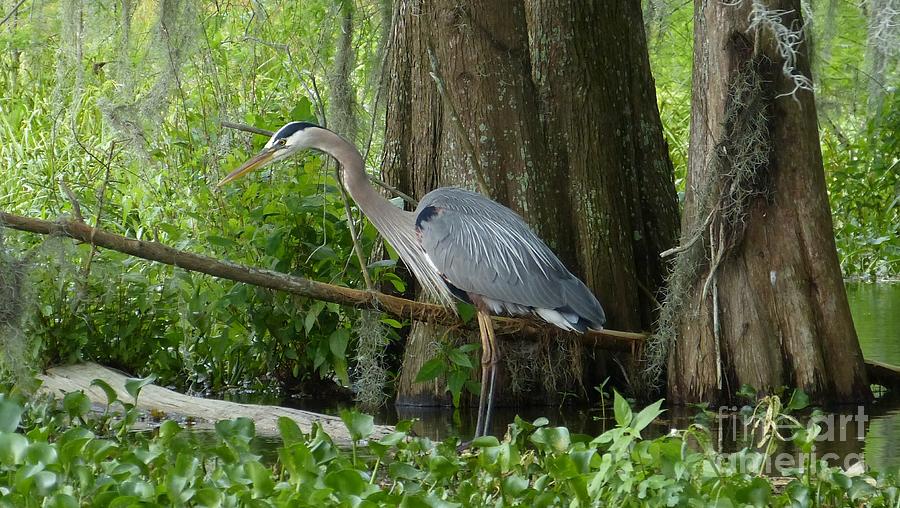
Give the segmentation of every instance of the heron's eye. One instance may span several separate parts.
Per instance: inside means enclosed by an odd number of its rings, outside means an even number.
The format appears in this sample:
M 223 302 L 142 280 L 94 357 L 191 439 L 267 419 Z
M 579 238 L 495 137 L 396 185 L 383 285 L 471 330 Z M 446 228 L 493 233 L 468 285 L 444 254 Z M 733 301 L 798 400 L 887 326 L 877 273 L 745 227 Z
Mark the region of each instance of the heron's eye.
M 286 145 L 287 139 L 285 138 L 281 138 L 276 142 L 278 146 L 282 146 Z

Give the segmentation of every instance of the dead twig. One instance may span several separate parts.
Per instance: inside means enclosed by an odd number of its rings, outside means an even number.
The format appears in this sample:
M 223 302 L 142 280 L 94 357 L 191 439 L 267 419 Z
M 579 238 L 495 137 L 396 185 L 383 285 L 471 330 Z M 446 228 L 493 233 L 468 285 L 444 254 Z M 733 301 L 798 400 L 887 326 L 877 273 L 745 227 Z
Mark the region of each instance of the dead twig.
M 65 181 L 62 175 L 60 175 L 59 180 L 59 185 L 61 189 L 66 195 L 69 201 L 73 208 L 73 212 L 75 219 L 80 222 L 85 222 L 82 214 L 81 207 L 76 195 L 74 193 L 68 186 Z
M 20 7 L 24 4 L 26 0 L 20 0 L 4 18 L 1 22 L 0 20 L 0 26 L 1 26 L 7 22 L 11 17 L 15 15 Z

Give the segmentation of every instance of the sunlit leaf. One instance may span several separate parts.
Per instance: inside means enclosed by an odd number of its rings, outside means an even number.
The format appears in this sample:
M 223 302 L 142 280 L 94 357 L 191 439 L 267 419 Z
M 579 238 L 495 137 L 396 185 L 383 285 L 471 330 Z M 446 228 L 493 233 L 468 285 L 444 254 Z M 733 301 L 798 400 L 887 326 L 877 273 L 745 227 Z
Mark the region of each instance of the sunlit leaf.
M 367 438 L 374 432 L 374 418 L 370 415 L 359 412 L 355 410 L 342 410 L 339 415 L 344 422 L 351 436 L 351 440 L 358 441 Z
M 661 399 L 641 410 L 634 418 L 631 425 L 634 430 L 639 433 L 666 410 L 659 409 L 664 401 Z
M 614 390 L 614 412 L 616 423 L 620 426 L 624 427 L 630 425 L 632 418 L 632 412 L 629 404 L 618 392 Z
M 444 373 L 446 368 L 445 363 L 439 358 L 433 358 L 422 365 L 414 381 L 416 383 L 429 381 L 438 377 Z
M 20 405 L 9 399 L 5 398 L 0 400 L 0 432 L 14 432 L 17 428 L 20 422 L 23 409 Z
M 99 378 L 96 378 L 91 381 L 91 386 L 96 386 L 100 388 L 104 393 L 107 399 L 107 405 L 111 405 L 118 400 L 118 396 L 117 392 L 113 389 L 111 385 L 104 380 Z
M 71 418 L 81 417 L 87 414 L 91 408 L 91 404 L 89 398 L 84 393 L 79 391 L 80 392 L 72 392 L 68 393 L 64 396 L 63 403 L 64 408 Z
M 451 349 L 448 354 L 449 359 L 454 363 L 460 366 L 465 368 L 470 369 L 474 368 L 469 357 L 465 353 L 458 349 Z
M 132 396 L 135 401 L 137 400 L 141 390 L 146 386 L 154 382 L 158 378 L 154 373 L 144 378 L 130 378 L 126 380 L 124 384 L 127 393 Z

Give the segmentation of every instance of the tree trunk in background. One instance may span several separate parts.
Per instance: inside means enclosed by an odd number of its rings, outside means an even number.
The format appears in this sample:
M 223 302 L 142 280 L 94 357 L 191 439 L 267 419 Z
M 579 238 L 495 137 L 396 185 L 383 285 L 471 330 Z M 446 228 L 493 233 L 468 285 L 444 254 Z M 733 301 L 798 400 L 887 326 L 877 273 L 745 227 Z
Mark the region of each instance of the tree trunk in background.
M 558 183 L 571 198 L 566 219 L 575 230 L 578 272 L 600 298 L 610 320 L 610 327 L 625 330 L 649 330 L 654 320 L 655 292 L 662 284 L 666 270 L 659 254 L 673 245 L 679 232 L 678 210 L 673 181 L 673 170 L 662 132 L 639 2 L 623 0 L 612 2 L 572 2 L 556 0 L 531 0 L 526 2 L 531 44 L 532 75 L 539 92 L 540 117 L 549 146 L 549 163 L 558 165 L 565 179 Z
M 795 80 L 810 76 L 806 46 L 799 46 L 793 79 L 784 73 L 770 24 L 748 25 L 753 2 L 745 1 L 733 6 L 717 0 L 695 3 L 692 120 L 684 222 L 686 232 L 699 231 L 704 237 L 693 246 L 702 257 L 698 274 L 689 287 L 678 327 L 678 340 L 670 352 L 668 370 L 668 394 L 670 402 L 727 402 L 744 383 L 769 393 L 782 385 L 800 388 L 818 402 L 851 402 L 870 397 L 861 351 L 852 322 L 835 247 L 818 136 L 814 98 L 811 90 L 795 90 Z M 731 223 L 725 215 L 708 213 L 725 202 L 710 197 L 726 195 L 745 170 L 752 185 L 742 210 Z M 783 9 L 780 20 L 784 27 L 801 26 L 799 0 L 765 1 L 770 14 Z M 726 246 L 714 276 L 708 279 L 711 252 Z M 740 163 L 751 149 L 764 154 L 755 166 Z M 752 130 L 754 119 L 760 119 L 761 129 Z M 709 230 L 715 231 L 711 244 Z
M 649 328 L 652 322 L 652 292 L 661 285 L 664 271 L 657 254 L 671 245 L 677 233 L 677 207 L 671 171 L 657 111 L 638 2 L 621 0 L 604 9 L 547 1 L 400 1 L 396 8 L 388 66 L 390 70 L 387 110 L 384 172 L 387 179 L 416 198 L 439 186 L 455 185 L 475 189 L 472 161 L 457 133 L 450 114 L 431 77 L 427 47 L 432 46 L 447 90 L 486 176 L 492 197 L 519 212 L 576 275 L 581 276 L 606 308 L 610 328 L 637 330 Z M 508 340 L 500 344 L 506 363 L 497 402 L 552 402 L 581 383 L 580 351 L 571 341 L 548 338 L 531 346 L 544 351 L 526 350 Z M 431 405 L 448 403 L 442 382 L 413 384 L 421 364 L 433 357 L 445 331 L 416 324 L 408 340 L 398 391 L 398 404 Z M 508 372 L 526 370 L 543 385 L 524 386 Z M 561 364 L 575 365 L 575 380 L 562 374 Z M 588 380 L 603 373 L 600 365 L 587 367 Z M 569 351 L 557 355 L 550 351 L 558 347 Z

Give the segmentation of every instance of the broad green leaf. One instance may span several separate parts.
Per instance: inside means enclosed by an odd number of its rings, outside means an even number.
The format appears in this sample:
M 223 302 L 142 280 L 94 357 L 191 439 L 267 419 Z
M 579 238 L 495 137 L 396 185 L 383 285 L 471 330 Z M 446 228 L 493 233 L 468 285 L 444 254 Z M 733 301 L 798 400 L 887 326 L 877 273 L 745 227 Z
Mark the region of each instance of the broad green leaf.
M 51 471 L 43 470 L 36 473 L 33 478 L 33 484 L 37 495 L 43 497 L 49 495 L 55 488 L 57 486 L 58 478 L 57 474 Z
M 471 443 L 471 447 L 475 448 L 479 448 L 494 447 L 499 446 L 499 440 L 494 436 L 486 435 L 475 438 Z
M 634 430 L 639 433 L 654 420 L 666 410 L 659 409 L 664 401 L 661 399 L 643 409 L 635 416 L 631 425 Z
M 539 417 L 530 424 L 536 427 L 543 427 L 549 424 L 549 420 L 545 417 Z
M 564 427 L 543 427 L 538 429 L 531 435 L 530 440 L 541 448 L 551 450 L 560 453 L 566 452 L 570 446 L 571 442 L 568 429 Z
M 161 439 L 165 440 L 170 438 L 176 435 L 182 431 L 182 429 L 176 421 L 172 420 L 167 420 L 161 424 L 158 430 L 158 433 Z
M 517 474 L 512 474 L 501 481 L 501 488 L 505 496 L 516 497 L 528 488 L 528 480 Z
M 451 349 L 448 354 L 449 359 L 454 363 L 460 366 L 468 369 L 472 369 L 474 368 L 469 357 L 463 352 L 458 349 Z
M 32 442 L 28 447 L 26 454 L 26 461 L 33 464 L 52 464 L 56 463 L 58 459 L 57 448 L 46 442 Z
M 205 508 L 217 508 L 223 505 L 224 497 L 224 492 L 216 488 L 205 488 L 197 490 L 192 499 L 193 502 L 197 504 L 197 506 Z
M 125 388 L 127 393 L 132 396 L 135 401 L 137 400 L 141 390 L 146 386 L 154 382 L 158 378 L 154 373 L 144 378 L 130 378 L 125 381 Z
M 783 409 L 787 412 L 794 411 L 798 411 L 804 409 L 809 405 L 810 401 L 809 397 L 803 390 L 798 389 L 794 390 L 790 399 L 788 403 Z
M 756 399 L 757 393 L 753 387 L 748 384 L 743 384 L 740 388 L 736 394 L 737 396 L 752 400 Z
M 63 404 L 65 410 L 71 418 L 82 417 L 88 413 L 92 407 L 89 399 L 82 391 L 67 393 L 64 397 Z
M 116 391 L 106 381 L 102 379 L 96 378 L 91 381 L 91 386 L 96 386 L 100 388 L 104 393 L 107 399 L 107 406 L 111 405 L 118 400 L 118 396 Z
M 423 382 L 432 380 L 438 377 L 444 373 L 446 368 L 445 364 L 441 358 L 434 358 L 429 360 L 422 365 L 416 377 L 414 383 Z
M 395 446 L 401 442 L 407 437 L 407 433 L 398 431 L 397 432 L 393 432 L 385 436 L 378 440 L 378 444 L 379 443 L 386 446 Z
M 22 406 L 11 400 L 5 398 L 0 401 L 0 432 L 15 432 L 20 422 L 23 411 Z
M 294 420 L 284 416 L 278 417 L 277 425 L 285 447 L 289 447 L 295 443 L 305 441 L 305 435 Z
M 459 407 L 461 394 L 463 388 L 469 376 L 467 371 L 456 370 L 450 373 L 447 380 L 448 388 L 452 395 L 454 407 Z
M 349 377 L 347 369 L 347 362 L 345 358 L 341 357 L 342 358 L 336 358 L 333 362 L 333 368 L 336 375 L 343 386 L 347 386 L 350 384 Z
M 359 412 L 355 410 L 341 410 L 340 415 L 350 433 L 352 441 L 359 441 L 368 437 L 374 432 L 374 418 L 370 415 Z
M 274 482 L 272 479 L 270 470 L 257 461 L 249 461 L 244 464 L 244 469 L 253 483 L 254 488 L 254 492 L 257 497 L 262 497 L 270 495 L 274 488 Z
M 397 479 L 416 480 L 424 477 L 425 473 L 415 468 L 413 465 L 402 462 L 392 462 L 388 468 L 389 474 L 392 478 Z
M 344 328 L 341 328 L 334 331 L 329 338 L 329 345 L 331 353 L 337 358 L 345 358 L 346 350 L 349 340 L 350 334 L 348 330 Z
M 360 471 L 353 469 L 344 469 L 330 473 L 325 476 L 324 482 L 326 486 L 334 489 L 344 495 L 360 495 L 365 491 L 368 484 L 363 478 Z
M 474 306 L 466 303 L 458 302 L 457 305 L 457 310 L 459 315 L 463 322 L 467 323 L 471 321 L 474 317 L 476 313 L 476 310 Z
M 399 321 L 395 319 L 391 318 L 383 318 L 382 317 L 381 322 L 395 329 L 399 329 L 403 327 L 403 324 Z
M 184 502 L 189 498 L 191 493 L 185 491 L 192 483 L 194 479 L 195 473 L 199 465 L 199 459 L 186 453 L 180 453 L 177 457 L 174 466 L 169 469 L 165 480 L 168 493 L 171 500 L 177 502 Z
M 23 462 L 29 444 L 27 438 L 20 434 L 14 433 L 0 433 L 0 464 L 10 466 L 20 464 Z
M 383 279 L 391 283 L 395 291 L 402 293 L 406 291 L 406 285 L 405 281 L 393 273 L 386 273 L 383 275 Z
M 626 427 L 630 425 L 632 418 L 632 412 L 629 404 L 618 392 L 614 390 L 614 412 L 616 423 L 622 427 Z
M 77 508 L 80 506 L 78 500 L 74 497 L 70 495 L 61 493 L 57 493 L 48 500 L 45 505 L 49 508 Z

